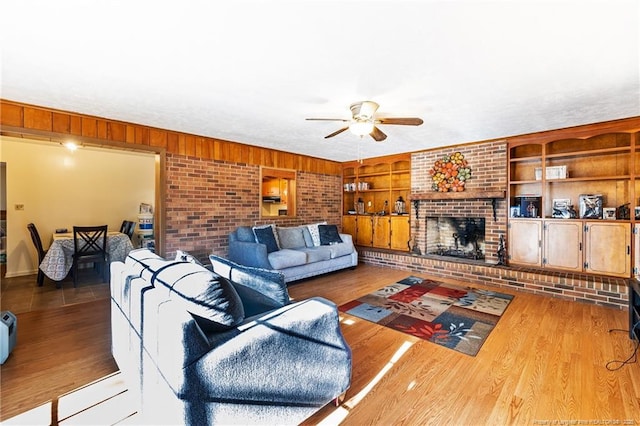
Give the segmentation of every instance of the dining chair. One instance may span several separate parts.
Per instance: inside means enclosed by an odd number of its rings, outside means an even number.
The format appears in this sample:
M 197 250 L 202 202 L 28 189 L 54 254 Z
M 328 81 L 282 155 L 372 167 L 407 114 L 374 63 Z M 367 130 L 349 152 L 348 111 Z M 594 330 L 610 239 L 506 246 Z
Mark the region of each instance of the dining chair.
M 42 242 L 36 227 L 33 223 L 28 223 L 27 227 L 29 231 L 34 245 L 38 254 L 38 267 L 37 282 L 38 286 L 43 286 L 44 278 L 44 273 L 39 267 L 43 260 L 47 252 L 47 251 L 43 249 Z
M 122 223 L 120 230 L 121 233 L 128 235 L 130 239 L 134 236 L 133 235 L 135 228 L 136 222 L 124 220 Z
M 82 263 L 93 263 L 95 268 L 102 273 L 103 280 L 107 281 L 108 265 L 107 240 L 107 225 L 99 226 L 73 226 L 74 242 L 74 249 L 72 271 L 74 286 L 77 287 L 78 271 L 78 265 Z

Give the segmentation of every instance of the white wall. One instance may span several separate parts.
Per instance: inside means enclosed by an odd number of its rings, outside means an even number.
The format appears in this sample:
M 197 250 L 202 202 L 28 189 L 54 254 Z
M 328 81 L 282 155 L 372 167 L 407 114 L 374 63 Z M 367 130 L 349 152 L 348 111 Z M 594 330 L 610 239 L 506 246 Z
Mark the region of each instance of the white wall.
M 137 220 L 140 202 L 154 205 L 155 193 L 156 154 L 152 154 L 85 147 L 72 152 L 58 144 L 50 142 L 41 142 L 0 136 L 0 162 L 6 162 L 7 240 L 7 277 L 37 273 L 37 255 L 26 227 L 32 221 L 38 229 L 45 249 L 50 245 L 52 233 L 58 228 L 72 229 L 73 225 L 108 225 L 110 230 L 119 230 L 122 220 Z M 16 210 L 17 203 L 25 206 L 23 210 Z

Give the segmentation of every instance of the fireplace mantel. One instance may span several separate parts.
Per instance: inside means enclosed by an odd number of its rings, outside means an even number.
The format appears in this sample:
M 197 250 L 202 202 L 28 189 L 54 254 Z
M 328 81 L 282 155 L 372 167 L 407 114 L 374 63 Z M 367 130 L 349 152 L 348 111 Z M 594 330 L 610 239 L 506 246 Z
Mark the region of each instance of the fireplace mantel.
M 506 191 L 464 191 L 460 192 L 432 192 L 414 193 L 410 195 L 410 200 L 448 200 L 471 199 L 503 199 L 506 195 Z

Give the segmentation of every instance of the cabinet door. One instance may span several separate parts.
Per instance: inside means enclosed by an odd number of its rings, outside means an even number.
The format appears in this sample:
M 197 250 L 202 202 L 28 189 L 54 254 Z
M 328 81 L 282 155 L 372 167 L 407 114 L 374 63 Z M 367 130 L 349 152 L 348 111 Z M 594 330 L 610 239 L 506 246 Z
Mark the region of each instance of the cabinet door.
M 624 277 L 630 277 L 631 259 L 630 248 L 631 240 L 631 231 L 629 223 L 600 222 L 591 221 L 585 223 L 585 271 L 594 273 Z
M 509 262 L 515 264 L 534 266 L 542 266 L 541 243 L 542 222 L 538 220 L 512 220 L 509 221 L 508 244 Z
M 373 229 L 371 216 L 362 216 L 358 215 L 357 218 L 356 244 L 362 246 L 367 246 L 367 247 L 372 245 L 372 233 Z
M 409 251 L 410 229 L 410 220 L 408 215 L 402 216 L 391 216 L 391 237 L 390 248 L 394 250 Z
M 356 238 L 356 216 L 354 215 L 346 215 L 342 217 L 342 233 L 349 234 L 352 236 L 354 242 L 355 244 Z
M 390 216 L 373 216 L 373 225 L 372 246 L 375 247 L 389 249 L 390 247 Z
M 549 220 L 544 222 L 544 258 L 543 262 L 545 267 L 577 271 L 582 271 L 583 267 L 583 222 L 575 221 Z

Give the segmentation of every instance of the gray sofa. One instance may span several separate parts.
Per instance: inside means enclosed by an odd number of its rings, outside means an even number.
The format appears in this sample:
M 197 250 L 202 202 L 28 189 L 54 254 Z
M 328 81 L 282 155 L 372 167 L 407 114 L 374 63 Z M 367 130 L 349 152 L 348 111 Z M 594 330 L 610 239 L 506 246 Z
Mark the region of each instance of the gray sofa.
M 125 262 L 111 263 L 111 293 L 112 353 L 128 386 L 129 393 L 140 408 L 136 424 L 180 424 L 195 425 L 228 424 L 297 424 L 345 392 L 350 384 L 351 352 L 340 331 L 337 307 L 326 299 L 312 298 L 291 304 L 282 274 L 242 267 L 212 255 L 212 267 L 238 282 L 232 281 L 196 263 L 163 259 L 146 249 L 131 251 Z
M 238 228 L 229 235 L 228 259 L 242 265 L 278 271 L 283 274 L 287 283 L 306 278 L 342 269 L 355 267 L 358 263 L 358 254 L 354 246 L 351 235 L 337 232 L 337 226 L 324 223 L 313 224 L 294 227 L 282 227 L 270 225 L 257 227 L 242 226 Z

